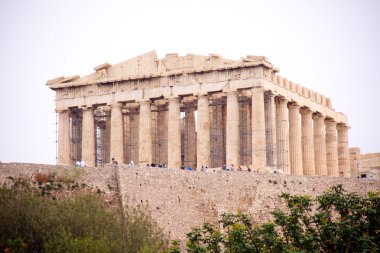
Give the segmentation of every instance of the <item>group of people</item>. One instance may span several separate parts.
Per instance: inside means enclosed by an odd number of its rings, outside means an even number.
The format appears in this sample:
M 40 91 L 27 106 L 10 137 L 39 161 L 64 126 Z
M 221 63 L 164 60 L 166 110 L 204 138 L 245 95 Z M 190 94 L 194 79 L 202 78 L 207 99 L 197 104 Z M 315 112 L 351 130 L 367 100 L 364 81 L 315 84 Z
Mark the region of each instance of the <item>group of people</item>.
M 224 164 L 221 168 L 221 170 L 226 171 L 235 171 L 235 170 L 239 171 L 243 171 L 242 167 L 239 165 L 236 170 L 235 167 L 232 163 L 230 166 L 226 166 L 226 164 Z M 182 170 L 187 170 L 192 171 L 193 169 L 192 165 L 186 168 L 186 167 L 182 165 L 180 168 Z M 207 172 L 209 167 L 202 165 L 200 169 L 200 171 L 205 172 Z M 251 172 L 251 169 L 248 165 L 247 167 L 247 171 L 250 172 Z M 215 170 L 214 171 L 215 173 Z
M 167 167 L 166 164 L 158 164 L 153 163 L 149 164 L 146 164 L 146 167 L 151 167 L 166 168 Z
M 235 171 L 235 168 L 233 164 L 227 167 L 225 163 L 223 166 L 222 164 L 221 170 L 226 171 Z M 158 164 L 153 163 L 149 164 L 146 164 L 147 167 L 154 167 L 165 168 L 167 167 L 166 164 Z M 80 160 L 82 161 L 76 161 L 76 167 L 85 167 L 87 166 L 84 160 Z M 183 165 L 179 168 L 182 170 L 186 170 L 193 171 L 193 167 L 191 166 L 190 166 L 186 168 Z M 116 166 L 118 165 L 118 161 L 113 158 L 112 157 L 111 162 L 112 166 Z M 207 172 L 209 167 L 202 165 L 200 169 L 200 171 L 205 172 Z M 237 167 L 237 171 L 243 171 L 243 170 L 240 165 Z M 130 165 L 134 165 L 134 161 L 132 159 L 129 164 Z M 249 166 L 247 166 L 247 171 L 250 172 L 251 172 L 251 170 Z
M 78 167 L 87 167 L 87 165 L 84 160 L 80 160 L 82 161 L 76 161 L 75 166 Z
M 235 171 L 235 168 L 233 164 L 231 164 L 228 168 L 225 163 L 221 168 L 221 170 L 228 171 Z M 242 167 L 240 165 L 237 167 L 237 171 L 243 171 Z M 250 172 L 251 172 L 251 170 L 249 166 L 247 166 L 247 171 Z

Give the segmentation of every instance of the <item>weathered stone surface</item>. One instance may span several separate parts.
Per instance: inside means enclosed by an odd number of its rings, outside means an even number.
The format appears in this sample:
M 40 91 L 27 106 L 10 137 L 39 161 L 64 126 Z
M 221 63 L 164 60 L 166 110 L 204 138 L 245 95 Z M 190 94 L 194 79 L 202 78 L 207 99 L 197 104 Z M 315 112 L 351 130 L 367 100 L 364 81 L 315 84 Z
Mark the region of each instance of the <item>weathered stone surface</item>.
M 285 209 L 284 203 L 278 196 L 283 192 L 288 192 L 292 194 L 307 194 L 313 196 L 319 195 L 333 185 L 342 184 L 347 191 L 363 194 L 369 191 L 378 191 L 380 187 L 380 181 L 364 179 L 285 175 L 256 173 L 244 171 L 240 172 L 213 172 L 187 171 L 158 168 L 147 168 L 136 166 L 119 166 L 116 172 L 114 167 L 108 166 L 101 168 L 81 168 L 84 172 L 77 180 L 112 195 L 117 188 L 118 184 L 116 180 L 118 177 L 123 203 L 134 206 L 145 205 L 151 213 L 153 218 L 173 240 L 174 238 L 184 239 L 186 234 L 194 226 L 201 225 L 205 219 L 216 222 L 222 213 L 239 211 L 247 212 L 256 223 L 264 222 L 272 218 L 270 212 L 276 208 Z M 36 164 L 0 163 L 0 182 L 7 182 L 9 176 L 16 177 L 20 175 L 33 178 L 35 173 L 63 172 L 73 167 L 68 166 L 57 166 Z
M 204 56 L 189 54 L 183 57 L 173 52 L 160 60 L 153 51 L 115 65 L 105 63 L 94 68 L 95 72 L 87 76 L 60 77 L 47 81 L 47 86 L 56 91 L 56 109 L 59 114 L 59 144 L 58 163 L 64 165 L 73 164 L 79 157 L 91 166 L 102 166 L 113 157 L 121 163 L 140 162 L 176 168 L 184 167 L 220 167 L 225 164 L 237 166 L 250 166 L 254 169 L 264 171 L 269 168 L 274 169 L 279 168 L 282 172 L 303 175 L 326 174 L 330 176 L 350 176 L 348 149 L 347 116 L 333 109 L 330 99 L 278 75 L 278 70 L 265 57 L 249 55 L 238 60 L 225 59 L 215 54 Z M 321 120 L 313 119 L 312 115 L 318 115 L 326 119 L 326 127 L 321 125 Z M 99 108 L 103 108 L 102 115 L 95 115 Z M 81 123 L 80 127 L 74 126 L 74 120 Z M 301 121 L 300 108 L 304 108 Z M 81 128 L 82 135 L 74 131 Z
M 289 133 L 290 145 L 289 143 L 290 151 L 290 163 L 291 173 L 297 175 L 303 175 L 302 160 L 302 152 L 301 125 L 300 106 L 297 104 L 293 103 L 289 105 L 289 122 L 290 124 L 289 129 Z
M 380 153 L 361 154 L 360 148 L 356 147 L 351 147 L 353 148 L 349 148 L 350 170 L 350 176 L 353 177 L 366 177 L 380 180 Z

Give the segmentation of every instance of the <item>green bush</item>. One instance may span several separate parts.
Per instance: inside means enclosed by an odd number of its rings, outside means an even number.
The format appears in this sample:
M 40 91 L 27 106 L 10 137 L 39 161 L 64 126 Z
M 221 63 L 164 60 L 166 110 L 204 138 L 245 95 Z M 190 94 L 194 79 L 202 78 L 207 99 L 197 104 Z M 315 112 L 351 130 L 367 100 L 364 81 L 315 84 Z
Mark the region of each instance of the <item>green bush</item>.
M 272 213 L 275 221 L 265 223 L 261 225 L 253 225 L 247 215 L 241 213 L 235 214 L 227 213 L 222 215 L 219 226 L 205 222 L 202 227 L 193 228 L 187 235 L 188 241 L 186 242 L 187 252 L 191 253 L 212 252 L 216 253 L 223 252 L 233 253 L 248 252 L 252 253 L 259 252 L 344 252 L 379 252 L 380 248 L 380 197 L 378 193 L 369 193 L 367 197 L 361 197 L 354 193 L 347 193 L 343 189 L 339 184 L 315 199 L 308 196 L 293 196 L 289 194 L 282 194 L 281 197 L 287 202 L 288 212 L 277 210 Z M 172 252 L 178 252 L 178 247 L 172 247 Z
M 99 194 L 89 192 L 76 194 L 70 197 L 52 198 L 42 194 L 40 189 L 32 187 L 27 180 L 17 179 L 11 187 L 0 186 L 0 251 L 7 249 L 11 252 L 19 252 L 11 249 L 10 242 L 21 241 L 26 247 L 24 252 L 137 252 L 159 252 L 167 245 L 167 241 L 161 231 L 142 208 L 127 208 L 124 216 L 121 211 L 108 205 Z

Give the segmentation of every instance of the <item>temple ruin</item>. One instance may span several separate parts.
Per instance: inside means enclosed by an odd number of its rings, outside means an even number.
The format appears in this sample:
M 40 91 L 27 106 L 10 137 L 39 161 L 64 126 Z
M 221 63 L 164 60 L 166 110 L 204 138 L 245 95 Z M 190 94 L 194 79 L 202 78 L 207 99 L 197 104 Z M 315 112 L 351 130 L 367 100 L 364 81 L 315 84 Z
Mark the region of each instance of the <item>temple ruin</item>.
M 58 148 L 58 165 L 70 165 L 79 160 L 84 160 L 88 166 L 102 166 L 114 158 L 120 163 L 129 163 L 132 159 L 135 163 L 150 164 L 165 164 L 168 168 L 192 167 L 199 170 L 203 165 L 212 168 L 220 168 L 223 164 L 249 166 L 253 169 L 277 168 L 288 174 L 304 175 L 351 176 L 350 166 L 347 116 L 332 109 L 331 100 L 324 96 L 277 75 L 279 71 L 265 57 L 248 55 L 237 61 L 225 59 L 215 54 L 204 56 L 190 54 L 183 56 L 168 53 L 164 59 L 157 59 L 156 53 L 152 51 L 115 65 L 106 63 L 94 68 L 95 72 L 87 76 L 60 77 L 47 81 L 47 86 L 56 91 L 56 111 L 59 115 Z

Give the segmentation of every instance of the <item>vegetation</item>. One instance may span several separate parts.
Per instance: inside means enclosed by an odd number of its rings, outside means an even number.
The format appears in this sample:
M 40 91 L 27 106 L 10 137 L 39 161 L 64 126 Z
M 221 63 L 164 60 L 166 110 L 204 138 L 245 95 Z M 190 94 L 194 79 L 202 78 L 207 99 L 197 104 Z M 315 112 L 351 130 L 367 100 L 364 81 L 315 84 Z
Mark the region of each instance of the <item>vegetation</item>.
M 273 222 L 268 222 L 261 225 L 253 225 L 247 215 L 242 213 L 234 214 L 227 213 L 221 216 L 220 224 L 216 225 L 205 222 L 202 227 L 193 228 L 187 235 L 188 240 L 186 244 L 188 252 L 193 253 L 212 252 L 216 253 L 223 252 L 229 253 L 238 252 L 327 252 L 379 252 L 380 248 L 380 199 L 379 194 L 369 193 L 367 197 L 361 197 L 353 193 L 346 193 L 340 185 L 331 189 L 315 199 L 308 196 L 292 196 L 288 194 L 280 195 L 286 202 L 288 209 L 287 213 L 279 210 L 272 213 L 274 218 Z M 181 252 L 177 241 L 171 248 L 169 252 Z
M 10 187 L 3 185 L 0 189 L 0 251 L 9 253 L 18 252 L 137 252 L 161 252 L 168 242 L 161 231 L 151 219 L 149 215 L 141 208 L 126 208 L 125 216 L 121 216 L 121 212 L 114 206 L 109 205 L 105 200 L 100 192 L 84 191 L 85 185 L 80 185 L 74 181 L 76 175 L 69 175 L 60 176 L 53 175 L 36 175 L 37 187 L 31 185 L 30 181 L 23 179 L 13 179 L 13 183 Z M 77 190 L 76 194 L 69 194 L 69 198 L 56 193 L 63 190 L 70 191 Z
M 153 221 L 151 217 L 141 208 L 126 207 L 124 212 L 113 201 L 106 201 L 102 192 L 77 182 L 80 172 L 73 171 L 60 175 L 55 173 L 35 175 L 35 185 L 23 178 L 11 179 L 13 184 L 0 186 L 0 251 L 8 253 L 49 252 L 116 252 L 145 253 L 156 252 L 181 253 L 180 241 L 174 241 L 168 249 L 166 237 Z M 240 212 L 236 214 L 226 213 L 222 215 L 218 225 L 206 222 L 201 227 L 193 228 L 187 235 L 186 249 L 190 253 L 224 253 L 287 252 L 380 252 L 380 193 L 369 193 L 364 198 L 354 193 L 347 193 L 339 184 L 314 199 L 309 196 L 292 195 L 284 193 L 281 195 L 288 209 L 272 211 L 273 220 L 260 225 L 252 223 L 249 216 Z

